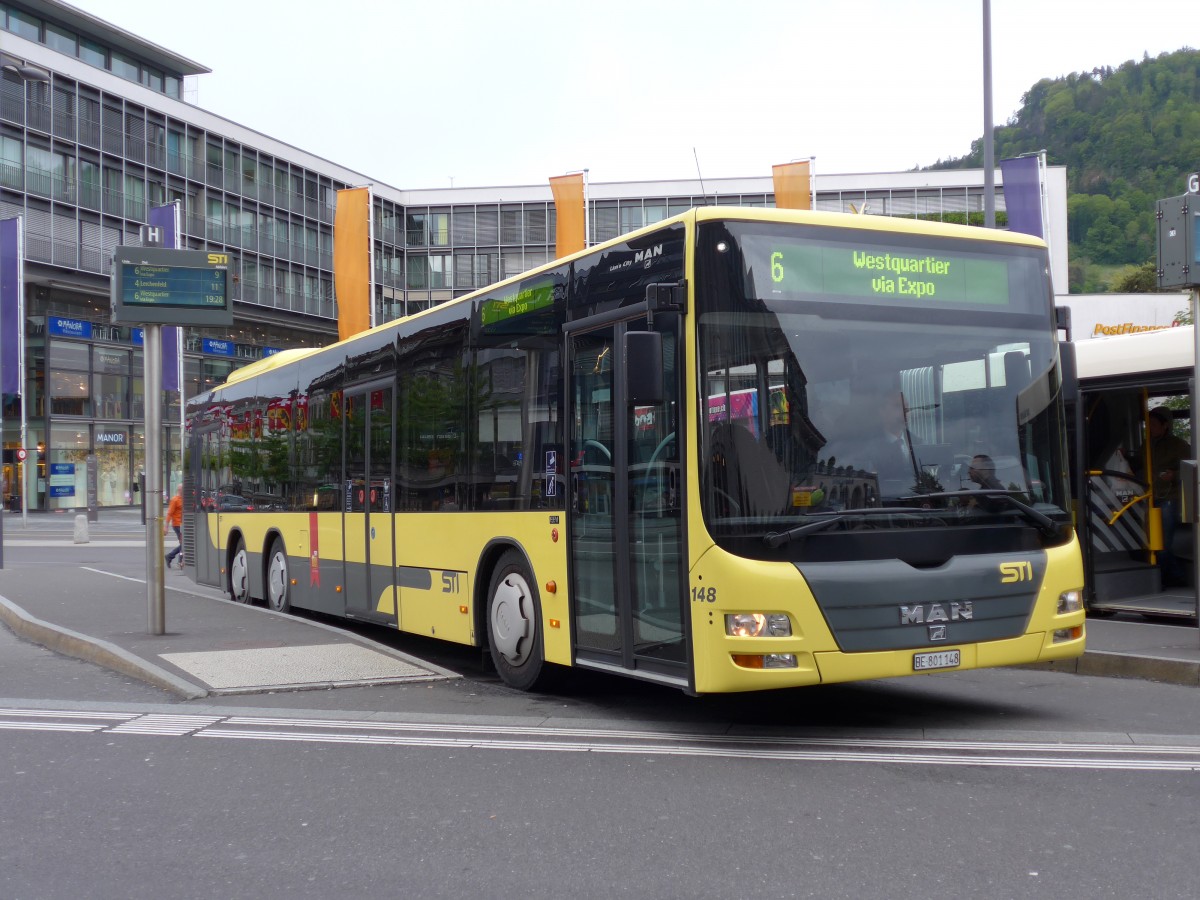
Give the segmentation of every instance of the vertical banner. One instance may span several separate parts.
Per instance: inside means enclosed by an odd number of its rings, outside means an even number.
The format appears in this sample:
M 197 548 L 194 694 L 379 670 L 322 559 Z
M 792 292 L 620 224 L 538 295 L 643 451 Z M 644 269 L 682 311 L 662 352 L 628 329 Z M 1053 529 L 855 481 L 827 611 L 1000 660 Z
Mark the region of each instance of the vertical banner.
M 21 217 L 0 220 L 0 367 L 2 371 L 2 393 L 7 394 L 23 394 L 20 345 L 23 339 L 21 308 L 21 295 L 23 288 L 23 280 L 21 254 Z
M 343 189 L 338 191 L 334 223 L 334 282 L 337 305 L 339 339 L 344 340 L 371 327 L 372 293 L 371 199 L 369 187 Z
M 162 327 L 162 367 L 163 389 L 167 391 L 180 391 L 181 345 L 181 328 L 177 326 Z M 154 207 L 150 209 L 147 225 L 161 229 L 163 234 L 162 247 L 169 249 L 180 249 L 179 232 L 179 203 L 177 201 L 168 205 Z
M 1041 178 L 1039 159 L 1035 154 L 1020 157 L 1001 160 L 999 164 L 1002 176 L 1003 194 L 1008 222 L 1008 230 L 1045 238 L 1043 229 Z
M 551 177 L 549 181 L 551 186 L 556 212 L 556 259 L 576 252 L 585 249 L 586 243 L 585 221 L 586 201 L 584 178 L 582 173 Z
M 806 160 L 773 166 L 773 182 L 776 208 L 807 210 L 812 209 L 811 181 L 811 160 Z

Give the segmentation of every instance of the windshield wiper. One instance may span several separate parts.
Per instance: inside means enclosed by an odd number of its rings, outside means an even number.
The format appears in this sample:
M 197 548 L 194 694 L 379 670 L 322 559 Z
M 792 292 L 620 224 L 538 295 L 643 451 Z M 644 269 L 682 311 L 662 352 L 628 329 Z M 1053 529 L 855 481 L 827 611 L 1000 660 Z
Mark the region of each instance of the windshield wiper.
M 779 532 L 769 532 L 763 536 L 763 541 L 766 546 L 775 549 L 796 539 L 822 531 L 849 518 L 888 516 L 898 514 L 915 514 L 928 515 L 931 511 L 927 509 L 914 507 L 873 507 L 840 511 L 823 515 L 820 519 Z
M 1020 500 L 1004 489 L 981 489 L 939 492 L 909 496 L 902 499 L 910 501 L 917 499 L 925 500 L 932 499 L 968 499 L 984 497 L 1003 501 L 1016 510 L 1028 521 L 1037 527 L 1044 536 L 1051 538 L 1061 537 L 1063 526 L 1051 519 L 1043 513 Z

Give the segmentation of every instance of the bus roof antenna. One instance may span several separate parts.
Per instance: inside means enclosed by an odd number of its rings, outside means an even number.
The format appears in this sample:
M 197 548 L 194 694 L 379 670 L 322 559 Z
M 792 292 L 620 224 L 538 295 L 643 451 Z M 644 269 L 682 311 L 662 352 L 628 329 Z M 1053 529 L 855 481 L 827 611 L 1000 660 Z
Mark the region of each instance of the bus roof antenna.
M 704 184 L 697 153 L 695 147 L 693 147 L 693 152 L 696 164 L 698 176 L 701 187 L 702 195 L 706 196 L 706 190 Z M 714 195 L 714 206 L 716 199 Z

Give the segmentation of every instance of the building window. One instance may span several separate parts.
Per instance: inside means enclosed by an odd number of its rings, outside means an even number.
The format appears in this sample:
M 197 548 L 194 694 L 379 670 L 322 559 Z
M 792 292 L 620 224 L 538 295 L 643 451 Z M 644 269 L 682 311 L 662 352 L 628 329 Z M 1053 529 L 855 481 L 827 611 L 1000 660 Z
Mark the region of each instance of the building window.
M 14 34 L 35 42 L 39 42 L 41 37 L 41 20 L 31 14 L 9 7 L 8 12 L 8 30 Z
M 429 236 L 430 246 L 445 247 L 450 246 L 450 213 L 441 213 L 431 213 L 429 217 Z
M 407 261 L 407 270 L 406 287 L 410 290 L 423 290 L 428 288 L 428 257 L 420 255 L 409 255 Z
M 135 488 L 136 478 L 130 471 L 129 451 L 130 447 L 129 428 L 125 426 L 114 427 L 97 425 L 95 429 L 95 454 L 97 458 L 98 478 L 98 505 L 103 506 L 133 505 L 137 501 Z
M 23 163 L 22 144 L 19 140 L 5 136 L 0 136 L 0 185 L 19 190 L 23 187 Z
M 103 45 L 86 38 L 80 38 L 78 57 L 84 62 L 99 68 L 106 68 L 106 50 Z
M 116 75 L 127 80 L 135 82 L 139 82 L 139 67 L 136 61 L 114 50 L 111 54 L 111 61 L 110 70 Z
M 52 191 L 54 199 L 67 202 L 75 202 L 76 194 L 76 161 L 73 156 L 63 153 L 54 153 L 51 160 L 52 170 Z
M 426 233 L 425 231 L 426 219 L 425 215 L 421 214 L 410 213 L 406 215 L 406 236 L 407 246 L 412 247 L 421 247 L 425 246 L 426 240 Z
M 81 205 L 91 209 L 99 209 L 101 201 L 100 167 L 97 163 L 81 159 L 79 168 L 80 176 L 80 194 L 79 201 Z
M 52 168 L 52 154 L 48 149 L 32 146 L 28 146 L 26 155 L 27 163 L 27 191 L 43 196 L 49 196 L 51 192 Z
M 69 56 L 76 56 L 77 36 L 72 32 L 47 22 L 45 29 L 45 41 L 48 47 Z
M 637 205 L 628 205 L 622 204 L 620 211 L 620 233 L 624 234 L 642 227 L 643 223 L 642 210 L 639 202 Z
M 130 351 L 113 348 L 96 347 L 94 353 L 93 395 L 97 406 L 97 418 L 114 419 L 125 419 L 130 417 L 129 391 L 130 387 Z
M 430 275 L 430 288 L 442 288 L 453 287 L 452 280 L 452 257 L 448 255 L 433 255 L 429 257 Z
M 88 344 L 57 341 L 52 341 L 49 354 L 50 410 L 52 415 L 90 416 L 93 412 L 89 373 L 89 348 Z
M 51 510 L 58 509 L 68 509 L 87 504 L 87 457 L 90 451 L 90 438 L 86 426 L 53 425 L 50 430 L 50 440 L 47 454 L 48 484 L 47 508 Z
M 139 221 L 145 221 L 146 217 L 145 194 L 145 181 L 140 177 L 128 174 L 124 176 L 125 217 Z

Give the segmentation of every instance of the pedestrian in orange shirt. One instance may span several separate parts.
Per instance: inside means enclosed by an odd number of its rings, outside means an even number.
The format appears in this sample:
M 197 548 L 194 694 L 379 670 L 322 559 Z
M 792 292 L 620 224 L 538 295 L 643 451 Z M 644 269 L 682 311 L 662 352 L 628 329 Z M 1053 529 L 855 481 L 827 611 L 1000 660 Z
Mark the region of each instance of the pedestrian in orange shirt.
M 179 558 L 179 568 L 183 569 L 184 563 L 182 552 L 182 535 L 181 531 L 183 507 L 183 488 L 180 484 L 169 503 L 164 524 L 164 534 L 166 534 L 168 526 L 174 529 L 179 544 L 165 556 L 166 567 L 170 568 L 175 558 Z

